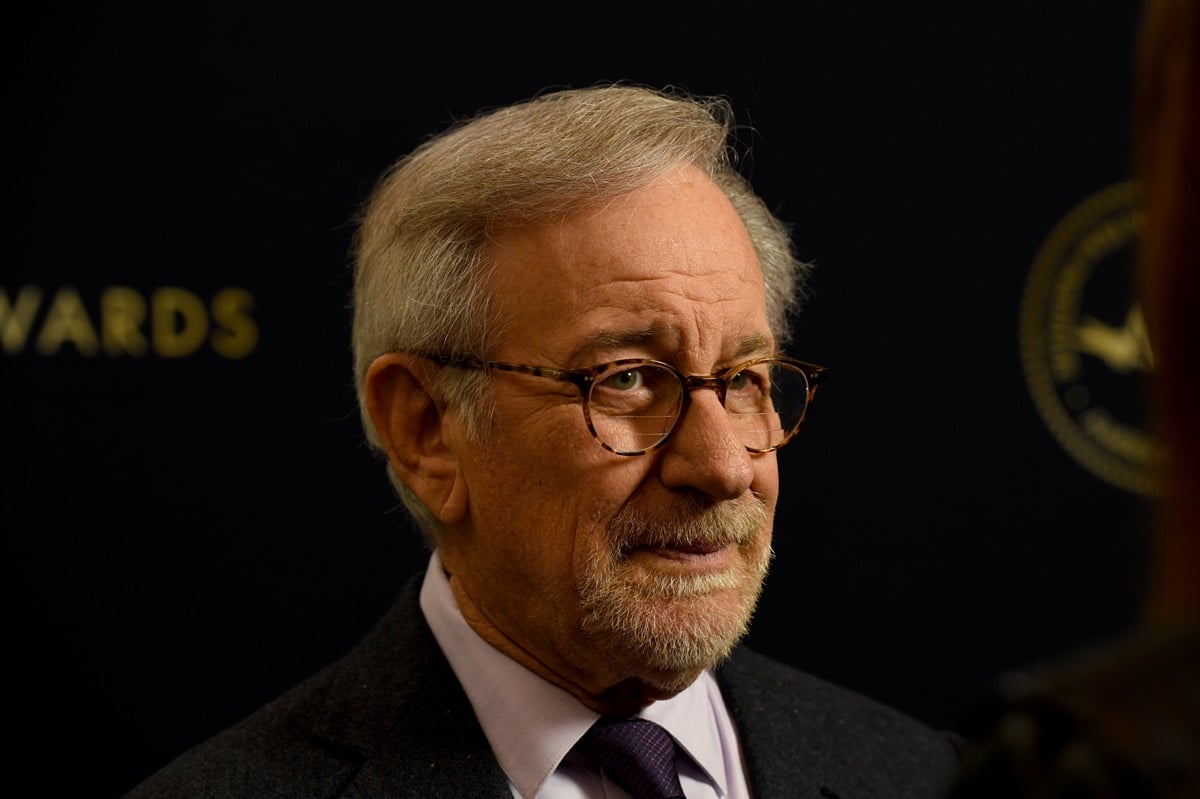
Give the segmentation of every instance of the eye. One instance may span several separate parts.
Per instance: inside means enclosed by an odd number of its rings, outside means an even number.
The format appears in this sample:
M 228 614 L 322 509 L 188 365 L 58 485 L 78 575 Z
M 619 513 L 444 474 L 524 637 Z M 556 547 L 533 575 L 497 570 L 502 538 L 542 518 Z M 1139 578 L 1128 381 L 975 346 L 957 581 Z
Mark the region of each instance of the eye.
M 729 378 L 728 390 L 735 393 L 766 393 L 767 387 L 770 383 L 770 374 L 760 366 L 756 366 L 741 371 Z
M 631 369 L 617 372 L 605 378 L 601 384 L 603 387 L 617 391 L 631 391 L 642 387 L 645 380 L 641 369 Z
M 730 377 L 726 394 L 726 408 L 731 411 L 742 413 L 759 413 L 765 402 L 769 401 L 770 385 L 770 375 L 762 365 L 742 370 Z

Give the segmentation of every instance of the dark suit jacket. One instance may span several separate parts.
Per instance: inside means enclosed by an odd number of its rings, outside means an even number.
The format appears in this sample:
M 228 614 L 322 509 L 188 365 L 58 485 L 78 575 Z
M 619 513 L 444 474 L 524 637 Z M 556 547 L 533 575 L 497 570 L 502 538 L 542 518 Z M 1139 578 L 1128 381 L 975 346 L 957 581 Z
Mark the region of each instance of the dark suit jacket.
M 379 624 L 345 657 L 311 677 L 234 726 L 189 750 L 130 792 L 125 799 L 247 797 L 485 797 L 511 799 L 511 793 L 468 700 L 425 621 L 418 604 L 420 575 L 411 580 Z M 958 737 L 934 731 L 891 709 L 740 647 L 716 674 L 744 747 L 752 793 L 757 799 L 835 796 L 845 799 L 939 796 L 959 765 Z

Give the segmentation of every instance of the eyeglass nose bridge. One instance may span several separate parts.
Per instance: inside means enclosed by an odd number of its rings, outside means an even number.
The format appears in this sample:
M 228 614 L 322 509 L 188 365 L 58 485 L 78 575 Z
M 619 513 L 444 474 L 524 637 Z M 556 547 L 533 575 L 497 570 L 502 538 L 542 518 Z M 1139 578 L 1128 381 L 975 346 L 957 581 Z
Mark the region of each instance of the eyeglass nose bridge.
M 722 408 L 726 407 L 727 392 L 731 381 L 730 377 L 718 375 L 685 375 L 681 372 L 675 371 L 683 389 L 679 403 L 677 415 L 669 430 L 665 434 L 661 440 L 647 451 L 652 451 L 666 445 L 683 424 L 691 405 L 693 392 L 702 389 L 712 389 L 716 394 Z
M 681 415 L 686 406 L 690 401 L 692 391 L 708 388 L 715 391 L 720 402 L 724 406 L 729 383 L 729 379 L 719 376 L 712 376 L 698 375 L 686 376 L 681 374 L 680 378 L 684 389 L 683 398 L 683 408 L 681 408 Z

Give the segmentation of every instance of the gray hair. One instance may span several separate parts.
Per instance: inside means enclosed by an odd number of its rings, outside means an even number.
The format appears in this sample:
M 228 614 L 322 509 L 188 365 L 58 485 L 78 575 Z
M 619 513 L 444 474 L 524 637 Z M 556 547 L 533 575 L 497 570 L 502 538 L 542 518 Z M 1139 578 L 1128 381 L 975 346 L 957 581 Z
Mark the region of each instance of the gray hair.
M 490 315 L 489 271 L 485 253 L 491 237 L 508 226 L 557 220 L 600 201 L 635 191 L 685 164 L 698 167 L 726 194 L 747 229 L 763 272 L 769 325 L 779 343 L 789 340 L 789 314 L 797 300 L 809 267 L 795 256 L 789 230 L 769 209 L 738 170 L 733 110 L 726 98 L 697 96 L 672 88 L 662 90 L 619 84 L 550 92 L 461 121 L 418 146 L 386 170 L 363 206 L 354 240 L 353 341 L 355 378 L 361 418 L 369 446 L 382 453 L 382 445 L 365 406 L 365 374 L 375 358 L 390 351 L 486 357 L 499 339 L 499 321 Z M 477 370 L 442 369 L 434 389 L 446 402 L 461 406 L 469 435 L 476 439 L 489 409 L 486 376 Z M 441 524 L 388 467 L 391 483 L 433 547 L 441 537 Z

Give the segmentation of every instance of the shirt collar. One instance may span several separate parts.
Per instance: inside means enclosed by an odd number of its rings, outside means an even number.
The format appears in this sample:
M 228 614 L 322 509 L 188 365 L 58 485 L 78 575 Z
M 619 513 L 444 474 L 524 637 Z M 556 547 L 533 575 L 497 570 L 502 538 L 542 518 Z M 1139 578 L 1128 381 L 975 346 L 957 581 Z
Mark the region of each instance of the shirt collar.
M 467 624 L 453 596 L 437 551 L 431 555 L 420 595 L 420 607 L 468 697 L 501 768 L 522 796 L 534 798 L 564 757 L 599 716 L 566 691 L 538 676 L 487 643 Z M 714 709 L 722 701 L 713 675 L 706 671 L 702 677 L 674 698 L 653 703 L 638 715 L 661 724 L 702 769 L 722 796 L 726 791 L 726 774 Z

